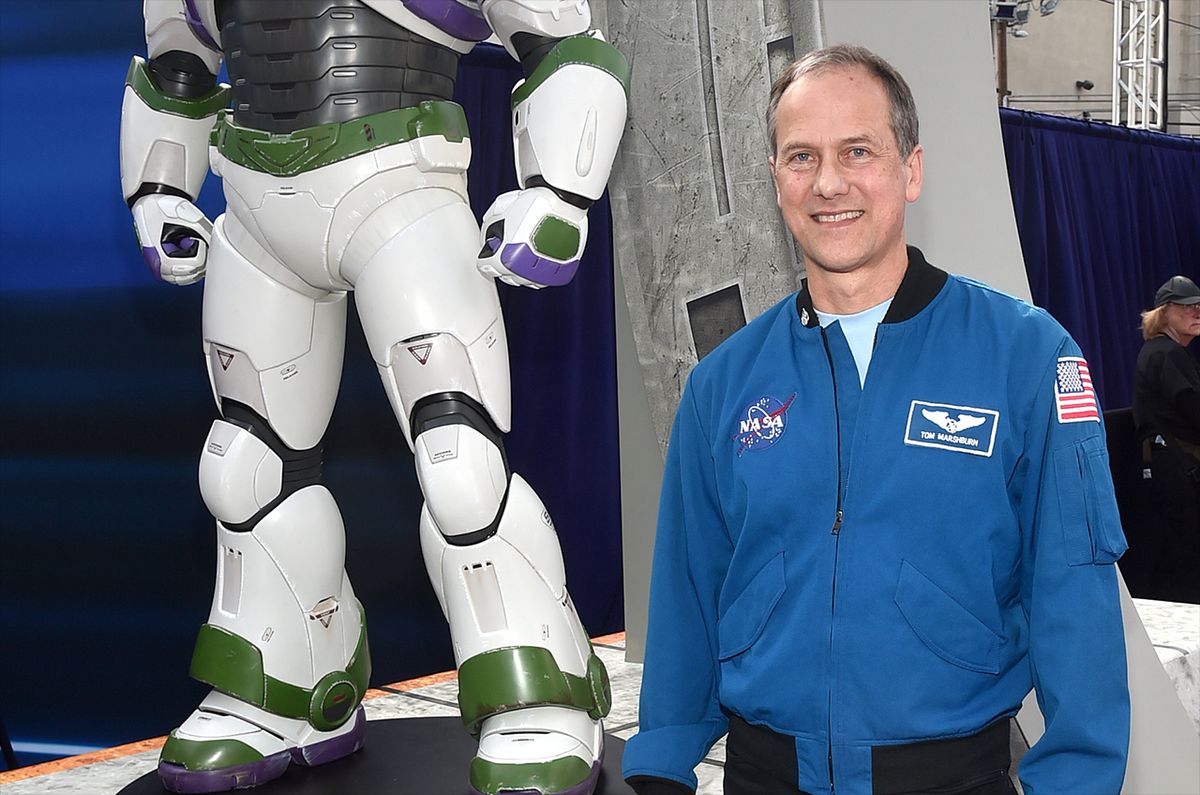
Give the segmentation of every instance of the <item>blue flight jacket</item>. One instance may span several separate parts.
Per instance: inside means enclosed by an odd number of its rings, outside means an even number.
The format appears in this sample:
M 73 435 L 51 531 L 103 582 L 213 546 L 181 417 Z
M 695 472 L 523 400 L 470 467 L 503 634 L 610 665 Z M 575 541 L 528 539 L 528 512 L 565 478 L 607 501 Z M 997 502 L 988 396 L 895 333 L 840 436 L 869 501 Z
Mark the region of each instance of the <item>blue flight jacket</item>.
M 624 777 L 644 776 L 696 787 L 693 769 L 727 728 L 727 712 L 795 738 L 800 789 L 815 795 L 872 793 L 871 747 L 969 735 L 1015 712 L 1034 687 L 1047 730 L 1021 761 L 1020 776 L 1027 795 L 1116 795 L 1123 783 L 1128 743 L 1129 709 L 1123 629 L 1114 563 L 1126 548 L 1110 478 L 1101 413 L 1079 347 L 1047 313 L 979 283 L 939 271 L 910 246 L 908 271 L 878 332 L 865 386 L 860 388 L 853 357 L 837 322 L 822 331 L 805 289 L 776 305 L 710 353 L 692 372 L 676 415 L 666 463 L 654 557 L 639 731 L 624 750 Z

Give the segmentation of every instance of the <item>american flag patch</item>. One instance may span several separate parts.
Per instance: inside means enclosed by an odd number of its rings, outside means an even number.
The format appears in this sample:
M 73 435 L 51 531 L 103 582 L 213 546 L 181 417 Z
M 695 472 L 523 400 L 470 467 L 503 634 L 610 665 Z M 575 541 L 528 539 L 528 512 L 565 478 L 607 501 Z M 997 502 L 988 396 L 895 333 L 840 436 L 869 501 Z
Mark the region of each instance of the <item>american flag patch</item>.
M 1055 394 L 1058 422 L 1063 423 L 1090 421 L 1100 422 L 1099 408 L 1086 360 L 1080 357 L 1060 357 L 1057 362 L 1057 370 L 1055 386 Z

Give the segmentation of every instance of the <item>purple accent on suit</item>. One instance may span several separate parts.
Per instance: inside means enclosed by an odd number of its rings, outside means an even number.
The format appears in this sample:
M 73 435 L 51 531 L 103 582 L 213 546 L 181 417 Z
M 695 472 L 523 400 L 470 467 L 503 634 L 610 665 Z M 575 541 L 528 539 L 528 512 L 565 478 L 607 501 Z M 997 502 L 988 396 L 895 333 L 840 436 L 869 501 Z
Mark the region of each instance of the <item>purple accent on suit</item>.
M 226 791 L 234 788 L 253 787 L 280 777 L 289 765 L 290 751 L 283 751 L 252 763 L 216 770 L 189 770 L 181 765 L 159 761 L 158 773 L 163 786 L 169 791 L 179 793 L 209 793 Z
M 184 237 L 179 239 L 177 243 L 165 241 L 161 244 L 164 252 L 170 257 L 180 256 L 185 257 L 190 256 L 195 253 L 198 243 L 198 239 L 191 237 Z
M 575 259 L 562 263 L 540 257 L 527 243 L 511 244 L 503 246 L 500 257 L 502 263 L 510 272 L 542 285 L 549 286 L 561 286 L 570 282 L 579 266 L 579 260 Z
M 196 0 L 185 0 L 185 17 L 189 26 L 198 40 L 208 48 L 217 52 L 221 52 L 221 48 L 205 27 L 196 5 Z
M 334 738 L 291 750 L 292 761 L 307 766 L 316 766 L 340 759 L 357 751 L 362 747 L 365 740 L 365 711 L 360 704 L 352 720 L 355 725 L 349 732 Z
M 457 39 L 476 42 L 485 40 L 491 35 L 492 31 L 490 26 L 478 10 L 473 9 L 455 0 L 401 0 L 402 4 L 415 15 L 437 27 L 441 31 Z
M 350 731 L 338 737 L 300 748 L 282 751 L 252 763 L 218 770 L 188 770 L 180 765 L 160 761 L 157 772 L 166 789 L 179 793 L 209 793 L 257 786 L 282 776 L 291 762 L 311 767 L 340 759 L 359 750 L 365 739 L 365 712 L 360 704 L 353 719 L 354 725 Z
M 160 256 L 157 250 L 153 247 L 143 246 L 141 250 L 144 261 L 151 272 L 155 277 L 161 279 L 161 267 L 162 265 Z

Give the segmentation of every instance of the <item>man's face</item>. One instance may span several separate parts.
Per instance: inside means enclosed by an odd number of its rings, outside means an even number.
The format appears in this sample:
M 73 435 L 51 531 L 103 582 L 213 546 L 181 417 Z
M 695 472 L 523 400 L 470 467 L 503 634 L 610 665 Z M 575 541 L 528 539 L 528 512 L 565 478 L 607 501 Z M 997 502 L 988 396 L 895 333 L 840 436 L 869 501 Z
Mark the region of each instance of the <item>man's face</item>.
M 904 253 L 903 221 L 906 202 L 915 201 L 921 192 L 922 152 L 919 145 L 903 159 L 890 125 L 890 102 L 880 81 L 860 66 L 834 69 L 802 77 L 787 89 L 778 106 L 775 156 L 770 161 L 782 217 L 806 256 L 809 266 L 843 274 Z

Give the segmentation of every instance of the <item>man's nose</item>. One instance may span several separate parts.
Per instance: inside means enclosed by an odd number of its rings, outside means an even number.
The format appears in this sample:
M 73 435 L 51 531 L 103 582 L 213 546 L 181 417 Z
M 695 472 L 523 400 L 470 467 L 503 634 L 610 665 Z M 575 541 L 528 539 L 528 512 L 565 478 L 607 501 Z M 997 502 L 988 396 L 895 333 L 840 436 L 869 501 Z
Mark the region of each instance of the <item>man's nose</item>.
M 845 194 L 848 189 L 848 183 L 845 177 L 842 165 L 835 157 L 831 159 L 823 159 L 818 166 L 813 185 L 814 194 L 823 198 L 831 198 Z

